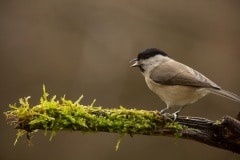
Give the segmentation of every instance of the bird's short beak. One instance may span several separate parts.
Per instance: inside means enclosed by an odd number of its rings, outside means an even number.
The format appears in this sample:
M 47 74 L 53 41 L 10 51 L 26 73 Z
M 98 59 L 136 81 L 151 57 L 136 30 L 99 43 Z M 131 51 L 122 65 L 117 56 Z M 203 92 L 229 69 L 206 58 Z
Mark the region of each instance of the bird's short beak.
M 133 63 L 130 67 L 136 67 L 139 66 L 139 64 L 137 58 L 136 58 L 132 60 L 129 63 Z M 134 63 L 133 62 L 134 62 Z

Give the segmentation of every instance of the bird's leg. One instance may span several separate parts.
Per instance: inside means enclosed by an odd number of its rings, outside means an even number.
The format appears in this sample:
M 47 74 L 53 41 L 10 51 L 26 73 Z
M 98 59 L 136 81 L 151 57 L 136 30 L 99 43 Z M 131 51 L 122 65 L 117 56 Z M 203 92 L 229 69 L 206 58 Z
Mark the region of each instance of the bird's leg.
M 167 105 L 167 107 L 161 110 L 160 113 L 166 120 L 171 120 L 169 117 L 172 115 L 170 113 L 166 113 L 164 112 L 168 110 L 172 108 Z
M 174 118 L 174 122 L 176 120 L 179 115 L 179 113 L 183 110 L 184 106 L 183 106 L 178 109 L 180 110 L 178 110 L 172 114 Z
M 169 108 L 169 107 L 168 106 L 166 107 L 159 112 L 162 114 L 166 113 L 164 112 L 170 109 Z

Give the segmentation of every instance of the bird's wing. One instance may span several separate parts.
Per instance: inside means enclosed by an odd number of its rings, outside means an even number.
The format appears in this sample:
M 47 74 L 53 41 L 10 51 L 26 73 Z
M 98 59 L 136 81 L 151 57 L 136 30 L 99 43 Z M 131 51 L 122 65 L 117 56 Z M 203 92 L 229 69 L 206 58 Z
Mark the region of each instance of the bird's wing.
M 155 83 L 167 85 L 180 85 L 187 86 L 198 87 L 211 88 L 220 89 L 220 87 L 216 84 L 200 73 L 185 65 L 181 63 L 174 61 L 169 61 L 153 69 L 150 73 L 150 77 Z

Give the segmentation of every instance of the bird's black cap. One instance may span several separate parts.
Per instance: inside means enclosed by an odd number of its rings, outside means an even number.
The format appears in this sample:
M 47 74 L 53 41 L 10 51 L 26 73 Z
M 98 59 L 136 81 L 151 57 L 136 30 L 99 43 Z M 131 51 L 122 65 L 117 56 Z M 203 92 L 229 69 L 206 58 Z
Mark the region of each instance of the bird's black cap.
M 145 50 L 140 52 L 138 55 L 137 59 L 139 60 L 143 60 L 147 59 L 156 55 L 168 56 L 165 52 L 156 48 L 147 48 L 149 49 L 145 49 Z

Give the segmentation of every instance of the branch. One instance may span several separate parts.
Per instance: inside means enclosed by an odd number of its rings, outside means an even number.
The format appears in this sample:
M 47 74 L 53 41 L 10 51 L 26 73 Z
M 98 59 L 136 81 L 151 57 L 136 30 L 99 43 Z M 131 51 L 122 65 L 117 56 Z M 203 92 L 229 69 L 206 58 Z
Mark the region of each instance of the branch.
M 91 105 L 85 106 L 80 103 L 82 96 L 75 102 L 68 100 L 66 100 L 64 96 L 61 100 L 56 100 L 56 95 L 49 99 L 44 86 L 43 91 L 43 97 L 40 98 L 40 104 L 35 106 L 31 107 L 29 103 L 29 97 L 20 100 L 20 106 L 10 105 L 10 110 L 4 113 L 9 123 L 15 126 L 18 131 L 16 142 L 18 138 L 27 133 L 29 139 L 30 133 L 35 133 L 38 129 L 48 131 L 52 131 L 52 136 L 58 131 L 66 130 L 88 132 L 108 132 L 113 133 L 128 134 L 132 136 L 136 134 L 140 135 L 163 136 L 168 136 L 175 137 L 197 141 L 215 147 L 238 153 L 240 153 L 240 122 L 233 118 L 227 116 L 217 121 L 212 121 L 204 118 L 183 116 L 178 117 L 174 122 L 172 115 L 163 115 L 156 111 L 151 111 L 131 109 L 127 109 L 123 107 L 116 109 L 104 109 L 101 107 L 94 107 L 94 101 Z

